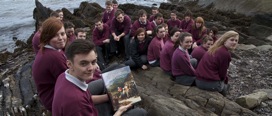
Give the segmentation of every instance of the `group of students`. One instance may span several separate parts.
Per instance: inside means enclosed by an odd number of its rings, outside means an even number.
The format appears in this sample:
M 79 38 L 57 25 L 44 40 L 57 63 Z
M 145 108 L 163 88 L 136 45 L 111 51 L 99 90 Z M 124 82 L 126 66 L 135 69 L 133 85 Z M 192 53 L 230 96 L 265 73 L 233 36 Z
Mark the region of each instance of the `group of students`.
M 116 112 L 112 111 L 110 102 L 100 74 L 126 65 L 132 68 L 139 68 L 146 70 L 149 66 L 154 67 L 159 67 L 175 81 L 180 84 L 188 86 L 196 85 L 198 88 L 206 90 L 217 91 L 225 95 L 229 87 L 228 82 L 227 70 L 231 59 L 230 51 L 236 48 L 239 38 L 239 34 L 234 31 L 229 31 L 223 34 L 220 38 L 216 39 L 217 28 L 213 27 L 210 30 L 205 27 L 203 17 L 198 17 L 193 21 L 191 12 L 186 12 L 184 20 L 181 21 L 177 18 L 175 10 L 170 14 L 171 18 L 165 24 L 162 14 L 158 12 L 158 8 L 152 9 L 151 21 L 147 20 L 147 12 L 143 9 L 138 11 L 138 19 L 132 25 L 130 17 L 121 10 L 117 9 L 118 3 L 114 0 L 112 1 L 106 1 L 106 9 L 102 17 L 95 21 L 95 27 L 92 32 L 92 37 L 91 41 L 86 38 L 86 31 L 81 28 L 73 30 L 75 26 L 72 23 L 63 21 L 63 13 L 58 11 L 51 13 L 51 17 L 44 21 L 34 36 L 32 42 L 36 56 L 32 68 L 32 75 L 35 82 L 41 103 L 55 116 L 66 115 L 127 115 L 146 115 L 147 113 L 144 109 L 138 108 L 133 108 L 132 104 L 120 107 Z M 109 61 L 109 55 L 118 55 L 123 52 L 125 54 L 124 59 L 124 65 L 115 64 L 108 67 L 104 67 Z

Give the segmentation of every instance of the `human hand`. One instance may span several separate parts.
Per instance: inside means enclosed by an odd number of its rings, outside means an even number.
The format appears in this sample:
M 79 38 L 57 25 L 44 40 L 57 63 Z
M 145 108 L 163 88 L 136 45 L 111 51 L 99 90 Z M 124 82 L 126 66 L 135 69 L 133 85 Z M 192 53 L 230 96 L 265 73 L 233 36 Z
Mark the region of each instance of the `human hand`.
M 195 41 L 192 46 L 193 49 L 197 47 L 197 43 Z
M 121 116 L 123 112 L 127 111 L 131 106 L 132 108 L 132 103 L 128 104 L 129 105 L 119 107 L 119 109 L 117 110 L 113 116 Z
M 106 39 L 102 42 L 105 43 L 110 43 L 110 39 Z
M 142 68 L 144 70 L 146 70 L 148 67 L 146 65 L 142 65 L 141 69 Z

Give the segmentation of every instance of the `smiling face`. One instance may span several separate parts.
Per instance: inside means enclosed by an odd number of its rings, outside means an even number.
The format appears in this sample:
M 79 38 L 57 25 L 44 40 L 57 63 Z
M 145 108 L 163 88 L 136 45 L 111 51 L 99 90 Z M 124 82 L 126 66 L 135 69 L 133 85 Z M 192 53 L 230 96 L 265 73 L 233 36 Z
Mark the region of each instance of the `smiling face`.
M 86 39 L 86 32 L 78 32 L 77 37 L 77 39 Z
M 101 31 L 103 30 L 103 24 L 100 20 L 99 22 L 96 22 L 95 25 L 96 28 Z
M 176 20 L 177 16 L 175 13 L 171 13 L 170 16 L 172 20 Z
M 77 78 L 82 81 L 84 81 L 91 80 L 95 71 L 97 68 L 97 57 L 96 53 L 92 50 L 87 54 L 76 54 L 73 59 L 73 61 L 68 60 L 67 63 L 68 68 L 69 66 L 69 73 Z
M 207 49 L 208 49 L 212 46 L 214 42 L 213 41 L 209 41 L 209 39 L 205 44 L 204 42 L 202 46 Z
M 124 20 L 124 16 L 125 15 L 121 14 L 117 16 L 116 19 L 119 23 L 122 23 Z
M 67 39 L 67 37 L 63 26 L 56 34 L 49 42 L 49 45 L 55 48 L 56 49 L 63 49 L 65 46 Z
M 142 32 L 137 35 L 137 39 L 141 42 L 144 41 L 145 37 L 145 32 Z
M 180 42 L 180 46 L 184 49 L 190 49 L 193 41 L 192 36 L 186 36 L 183 41 Z
M 239 38 L 239 36 L 234 36 L 236 37 L 231 37 L 227 39 L 224 43 L 224 45 L 227 49 L 232 50 L 233 50 L 237 47 Z
M 143 14 L 143 15 L 139 17 L 139 20 L 143 23 L 145 23 L 147 18 L 146 14 Z

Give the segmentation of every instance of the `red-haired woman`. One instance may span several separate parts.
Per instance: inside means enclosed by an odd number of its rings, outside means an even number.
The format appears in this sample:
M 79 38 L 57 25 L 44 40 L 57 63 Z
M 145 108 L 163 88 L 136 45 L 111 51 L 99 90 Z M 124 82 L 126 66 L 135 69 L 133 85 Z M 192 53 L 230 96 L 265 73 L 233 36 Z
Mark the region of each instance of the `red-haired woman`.
M 52 111 L 52 104 L 54 92 L 54 89 L 56 81 L 59 75 L 64 72 L 67 68 L 66 62 L 66 58 L 62 50 L 65 46 L 67 39 L 67 38 L 63 24 L 61 21 L 55 18 L 49 18 L 43 22 L 42 26 L 42 30 L 40 38 L 40 49 L 37 54 L 34 61 L 32 68 L 32 75 L 34 79 L 41 102 L 45 107 L 47 110 Z

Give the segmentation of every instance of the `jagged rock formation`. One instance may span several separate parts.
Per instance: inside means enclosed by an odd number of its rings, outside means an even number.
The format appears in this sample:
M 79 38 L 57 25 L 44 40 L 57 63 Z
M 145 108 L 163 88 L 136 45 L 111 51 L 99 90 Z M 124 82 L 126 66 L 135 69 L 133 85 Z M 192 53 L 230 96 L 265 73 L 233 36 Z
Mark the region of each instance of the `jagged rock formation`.
M 234 102 L 224 97 L 220 94 L 216 92 L 211 92 L 200 90 L 195 87 L 189 87 L 176 84 L 158 68 L 152 68 L 146 71 L 138 70 L 133 72 L 142 98 L 143 98 L 142 106 L 149 112 L 149 115 L 161 116 L 170 115 L 176 116 L 177 115 L 257 115 L 257 114 L 247 109 L 243 108 Z M 1 78 L 0 97 L 1 102 L 0 109 L 0 115 L 41 115 L 44 110 L 35 95 L 36 89 L 31 76 L 31 65 L 34 58 L 33 52 L 25 47 L 31 47 L 31 41 L 32 37 L 31 36 L 28 42 L 28 46 L 22 43 L 18 43 L 22 48 L 15 50 L 15 54 L 0 55 L 1 59 L 0 68 L 0 80 Z M 190 10 L 195 13 L 194 16 L 203 16 L 207 23 L 208 27 L 215 25 L 222 31 L 234 29 L 240 32 L 242 40 L 242 43 L 249 43 L 255 45 L 259 41 L 258 45 L 263 45 L 265 42 L 248 35 L 249 33 L 247 29 L 250 25 L 249 22 L 253 19 L 240 14 L 234 14 L 231 12 L 224 12 L 216 10 L 211 6 L 204 8 L 199 7 L 196 3 L 194 3 L 175 5 L 165 3 L 160 6 L 162 12 L 167 19 L 171 10 L 175 9 L 180 12 L 179 17 L 181 17 L 186 10 Z M 233 80 L 230 80 L 230 83 L 234 84 L 239 81 L 238 76 L 243 76 L 247 74 L 251 71 L 263 66 L 267 62 L 260 61 L 252 61 L 249 56 L 253 53 L 256 55 L 253 60 L 267 55 L 271 56 L 270 52 L 266 52 L 256 53 L 257 49 L 245 51 L 234 52 L 237 54 L 237 59 L 232 60 L 235 68 L 229 69 L 234 73 L 230 73 Z M 95 18 L 99 16 L 103 11 L 102 7 L 95 3 L 82 2 L 79 8 L 74 10 L 74 14 L 70 13 L 67 9 L 63 8 L 64 15 L 65 19 L 74 23 L 76 27 L 88 27 L 93 28 Z M 131 4 L 124 4 L 119 7 L 125 11 L 125 13 L 131 16 L 133 21 L 137 19 L 135 15 L 139 9 L 145 9 L 150 15 L 152 10 L 148 7 L 138 6 Z M 50 14 L 51 10 L 45 7 L 36 0 L 36 7 L 33 15 L 37 21 L 42 20 Z M 258 71 L 257 73 L 263 73 L 262 77 L 271 75 L 271 67 L 268 69 L 264 70 L 269 72 L 267 74 L 262 71 Z M 231 94 L 237 93 L 241 94 L 242 91 L 235 91 L 236 87 L 232 88 Z M 270 64 L 272 63 L 267 58 L 265 60 Z M 248 55 L 248 59 L 244 57 L 240 55 Z M 237 66 L 244 66 L 242 68 L 237 69 Z M 246 70 L 249 66 L 252 70 Z M 257 64 L 254 62 L 262 63 L 262 65 Z M 230 98 L 235 97 L 232 94 Z M 3 57 L 6 60 L 2 60 Z M 246 82 L 245 79 L 242 80 Z

